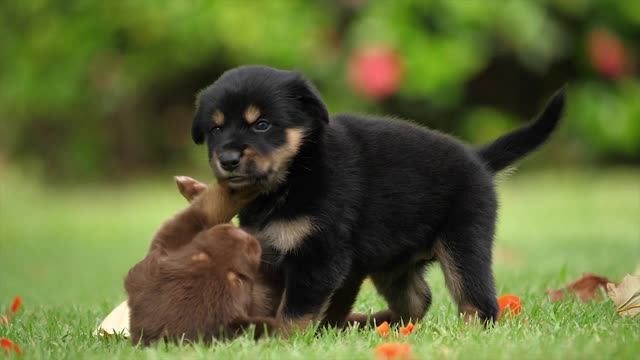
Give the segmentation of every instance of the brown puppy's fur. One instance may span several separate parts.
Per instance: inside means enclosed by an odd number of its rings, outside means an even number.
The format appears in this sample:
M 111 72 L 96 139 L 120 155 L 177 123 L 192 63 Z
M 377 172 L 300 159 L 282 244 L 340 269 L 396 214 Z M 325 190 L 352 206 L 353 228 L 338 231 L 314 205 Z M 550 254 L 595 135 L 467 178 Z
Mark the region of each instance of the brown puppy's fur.
M 260 336 L 264 330 L 274 331 L 279 328 L 273 319 L 250 316 L 253 306 L 252 292 L 260 261 L 261 252 L 260 245 L 254 237 L 230 224 L 211 226 L 229 221 L 232 217 L 253 195 L 248 192 L 235 193 L 222 184 L 204 190 L 200 188 L 202 194 L 194 199 L 190 206 L 165 223 L 155 235 L 148 256 L 130 270 L 125 280 L 125 287 L 129 295 L 130 329 L 134 345 L 140 342 L 147 345 L 161 338 L 176 340 L 183 339 L 195 342 L 201 337 L 206 343 L 214 338 L 231 337 L 252 324 L 256 324 L 256 336 Z M 177 179 L 181 192 L 188 198 Z
M 282 298 L 283 287 L 284 287 L 281 274 L 273 272 L 266 272 L 260 271 L 254 284 L 252 293 L 253 305 L 250 312 L 250 316 L 263 317 L 275 317 Z M 190 177 L 184 176 L 176 177 L 176 183 L 181 194 L 190 202 L 194 200 L 207 189 L 207 185 Z

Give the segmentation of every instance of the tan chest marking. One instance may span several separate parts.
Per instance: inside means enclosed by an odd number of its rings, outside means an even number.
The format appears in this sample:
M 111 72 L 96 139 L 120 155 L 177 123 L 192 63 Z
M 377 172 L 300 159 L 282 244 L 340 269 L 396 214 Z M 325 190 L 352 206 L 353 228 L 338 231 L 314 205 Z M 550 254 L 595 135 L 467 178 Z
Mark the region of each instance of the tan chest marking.
M 288 220 L 270 222 L 268 225 L 257 233 L 257 238 L 283 253 L 287 253 L 296 249 L 302 242 L 305 238 L 317 230 L 317 226 L 313 222 L 309 216 L 304 216 Z

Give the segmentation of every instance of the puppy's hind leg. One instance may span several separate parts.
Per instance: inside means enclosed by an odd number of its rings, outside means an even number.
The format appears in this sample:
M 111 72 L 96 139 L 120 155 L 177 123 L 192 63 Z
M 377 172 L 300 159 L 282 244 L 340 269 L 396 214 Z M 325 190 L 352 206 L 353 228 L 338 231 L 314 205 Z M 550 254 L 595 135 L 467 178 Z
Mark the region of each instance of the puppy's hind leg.
M 372 274 L 371 279 L 377 290 L 385 299 L 389 305 L 389 309 L 375 313 L 370 316 L 363 314 L 351 314 L 347 321 L 352 324 L 357 323 L 362 326 L 375 324 L 378 325 L 385 321 L 393 324 L 420 320 L 425 314 L 431 305 L 432 299 L 431 291 L 424 277 L 425 269 L 427 262 L 421 260 L 407 268 L 400 270 Z
M 494 227 L 492 220 L 471 224 L 467 220 L 462 224 L 451 226 L 436 243 L 434 247 L 435 255 L 440 264 L 444 274 L 447 286 L 454 300 L 457 304 L 460 313 L 464 314 L 466 321 L 474 320 L 476 313 L 480 321 L 486 324 L 497 319 L 498 308 L 496 298 L 494 280 L 492 270 L 492 247 Z

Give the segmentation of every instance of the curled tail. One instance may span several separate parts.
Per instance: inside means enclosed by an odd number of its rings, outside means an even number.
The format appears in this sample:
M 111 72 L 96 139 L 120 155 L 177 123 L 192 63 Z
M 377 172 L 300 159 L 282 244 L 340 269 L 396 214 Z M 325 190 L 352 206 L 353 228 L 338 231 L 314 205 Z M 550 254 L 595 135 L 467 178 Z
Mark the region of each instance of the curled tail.
M 507 167 L 544 143 L 553 131 L 562 115 L 565 101 L 564 87 L 555 93 L 542 112 L 534 121 L 522 127 L 503 135 L 491 143 L 479 147 L 476 151 L 489 169 L 495 173 Z

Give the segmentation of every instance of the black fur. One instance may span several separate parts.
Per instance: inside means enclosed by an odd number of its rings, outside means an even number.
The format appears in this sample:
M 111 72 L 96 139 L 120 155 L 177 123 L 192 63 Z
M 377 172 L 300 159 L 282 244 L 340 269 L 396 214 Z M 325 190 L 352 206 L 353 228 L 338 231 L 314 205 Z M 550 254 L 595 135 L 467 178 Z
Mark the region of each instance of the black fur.
M 277 221 L 288 221 L 306 216 L 313 221 L 317 228 L 292 251 L 281 253 L 259 237 L 265 253 L 262 260 L 283 272 L 286 292 L 282 313 L 288 319 L 306 319 L 330 304 L 323 320 L 339 325 L 345 322 L 363 279 L 369 275 L 391 309 L 378 315 L 392 321 L 421 318 L 431 304 L 431 294 L 424 278 L 425 265 L 439 259 L 447 278 L 447 284 L 462 313 L 478 313 L 481 320 L 494 320 L 498 314 L 492 268 L 492 250 L 497 208 L 493 179 L 495 172 L 509 165 L 544 142 L 553 130 L 561 114 L 564 102 L 563 91 L 558 92 L 542 115 L 533 123 L 503 136 L 493 143 L 477 149 L 449 136 L 402 121 L 381 117 L 347 114 L 334 115 L 328 122 L 327 111 L 317 91 L 298 73 L 256 66 L 231 69 L 200 94 L 192 135 L 196 144 L 207 140 L 211 164 L 215 168 L 216 152 L 226 148 L 252 148 L 260 154 L 268 154 L 287 144 L 285 130 L 293 128 L 305 130 L 305 140 L 293 159 L 286 164 L 284 180 L 274 183 L 247 164 L 242 179 L 264 186 L 264 193 L 240 212 L 241 226 L 258 231 Z M 261 116 L 273 124 L 269 131 L 257 134 L 242 118 L 242 112 L 251 103 L 261 109 Z M 210 119 L 216 108 L 225 114 L 225 123 L 221 131 L 213 133 Z M 236 176 L 214 171 L 218 177 Z

